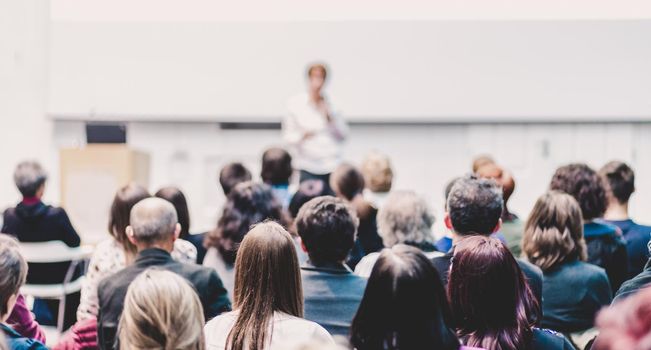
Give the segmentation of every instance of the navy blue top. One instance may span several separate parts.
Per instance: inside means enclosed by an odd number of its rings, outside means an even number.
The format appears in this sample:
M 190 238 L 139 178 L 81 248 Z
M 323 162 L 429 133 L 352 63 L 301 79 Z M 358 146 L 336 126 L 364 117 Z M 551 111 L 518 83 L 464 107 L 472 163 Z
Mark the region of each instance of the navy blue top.
M 628 277 L 628 263 L 626 242 L 617 226 L 598 221 L 584 223 L 584 235 L 588 252 L 588 257 L 587 262 L 604 268 L 609 279 L 613 294 Z
M 47 350 L 47 347 L 38 341 L 28 338 L 24 337 L 8 326 L 3 323 L 0 323 L 0 328 L 4 335 L 6 339 L 7 344 L 10 350 Z
M 649 249 L 647 246 L 651 237 L 651 226 L 639 225 L 629 218 L 628 220 L 604 220 L 605 222 L 616 226 L 621 230 L 622 234 L 626 241 L 628 260 L 628 278 L 631 278 L 642 272 L 646 263 L 649 258 Z
M 318 323 L 327 330 L 330 334 L 348 336 L 351 323 L 354 316 L 357 311 L 365 290 L 367 281 L 366 279 L 353 274 L 351 270 L 344 264 L 333 264 L 316 266 L 308 261 L 301 266 L 302 283 L 304 298 L 305 319 Z

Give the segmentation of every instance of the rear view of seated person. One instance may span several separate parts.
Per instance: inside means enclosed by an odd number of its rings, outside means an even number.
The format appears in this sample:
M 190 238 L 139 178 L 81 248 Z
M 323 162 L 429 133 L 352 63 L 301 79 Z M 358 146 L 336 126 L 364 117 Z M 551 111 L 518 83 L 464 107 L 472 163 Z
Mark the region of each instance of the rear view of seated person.
M 19 290 L 26 280 L 27 271 L 28 267 L 26 262 L 20 253 L 17 242 L 13 239 L 4 235 L 0 235 L 0 331 L 4 336 L 8 349 L 13 350 L 36 350 L 47 349 L 43 344 L 33 339 L 27 338 L 17 332 L 5 323 L 9 317 L 19 296 Z M 1 343 L 0 348 L 5 348 Z
M 628 264 L 626 242 L 617 227 L 597 220 L 602 217 L 606 209 L 606 193 L 602 178 L 592 169 L 584 164 L 570 164 L 557 169 L 551 180 L 550 190 L 558 190 L 570 194 L 575 198 L 581 207 L 584 223 L 584 236 L 587 246 L 588 262 L 600 266 L 606 270 L 613 292 L 617 290 L 628 277 Z
M 288 208 L 291 198 L 296 189 L 290 187 L 290 183 L 293 172 L 292 161 L 291 155 L 285 150 L 281 148 L 276 147 L 267 149 L 264 153 L 262 157 L 261 178 L 263 182 L 271 186 L 273 193 L 285 209 Z
M 295 222 L 296 229 L 301 238 L 303 246 L 308 253 L 309 259 L 301 268 L 303 291 L 305 302 L 305 318 L 318 323 L 334 335 L 348 335 L 351 322 L 358 307 L 366 286 L 366 279 L 355 275 L 346 265 L 345 261 L 354 244 L 358 220 L 355 214 L 348 204 L 342 200 L 331 196 L 322 196 L 314 199 L 305 204 L 299 212 Z
M 435 249 L 431 228 L 434 223 L 434 217 L 431 213 L 424 199 L 410 191 L 395 191 L 388 196 L 383 206 L 379 209 L 377 218 L 378 224 L 378 231 L 383 241 L 385 247 L 390 248 L 400 243 L 418 248 L 430 259 L 443 255 Z M 368 278 L 380 254 L 379 252 L 373 252 L 364 257 L 355 268 L 355 274 Z
M 632 220 L 629 216 L 628 204 L 631 196 L 635 190 L 635 175 L 633 170 L 625 163 L 616 161 L 612 161 L 603 166 L 599 172 L 600 176 L 604 179 L 608 204 L 604 217 L 606 222 L 616 226 L 622 231 L 623 236 L 626 240 L 628 261 L 628 278 L 631 278 L 640 273 L 643 269 L 649 257 L 649 252 L 647 246 L 651 237 L 651 226 L 641 225 Z
M 251 181 L 252 178 L 251 173 L 242 163 L 236 162 L 226 164 L 220 171 L 219 176 L 219 182 L 222 188 L 224 195 L 228 196 L 232 189 L 238 184 L 244 182 Z
M 528 260 L 543 269 L 543 284 L 544 314 L 541 326 L 567 334 L 587 331 L 592 328 L 595 315 L 601 308 L 611 303 L 611 290 L 607 275 L 602 268 L 585 262 L 586 258 L 586 246 L 583 236 L 581 209 L 575 199 L 569 195 L 558 191 L 550 191 L 539 198 L 530 214 L 526 224 L 523 242 L 523 251 Z M 583 343 L 577 337 L 573 337 L 577 343 Z
M 474 175 L 468 175 L 455 181 L 449 193 L 444 221 L 447 228 L 452 230 L 453 240 L 453 249 L 442 256 L 433 258 L 432 261 L 442 279 L 443 285 L 447 285 L 449 270 L 454 251 L 454 246 L 466 237 L 477 235 L 488 236 L 500 229 L 503 200 L 501 189 L 494 180 L 478 178 Z M 531 289 L 537 300 L 542 304 L 542 272 L 537 266 L 520 259 L 516 260 L 522 270 Z
M 361 171 L 364 177 L 365 182 L 364 197 L 371 205 L 377 209 L 381 208 L 391 190 L 394 176 L 390 160 L 388 156 L 378 152 L 372 152 L 366 156 L 361 165 Z

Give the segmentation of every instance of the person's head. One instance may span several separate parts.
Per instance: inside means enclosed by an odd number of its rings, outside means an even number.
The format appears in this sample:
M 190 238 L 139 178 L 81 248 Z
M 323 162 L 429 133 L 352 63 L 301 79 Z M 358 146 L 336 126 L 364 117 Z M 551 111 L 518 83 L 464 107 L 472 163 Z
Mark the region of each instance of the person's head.
M 587 221 L 603 216 L 606 208 L 606 196 L 603 181 L 595 171 L 585 164 L 574 163 L 558 168 L 552 178 L 550 185 L 550 189 L 564 192 L 569 194 L 575 198 L 581 207 L 583 219 Z
M 583 236 L 583 226 L 581 210 L 575 199 L 571 196 L 565 193 L 557 191 L 549 191 L 538 199 L 526 223 L 522 242 L 523 252 L 528 259 L 544 271 L 549 270 L 565 262 L 578 259 L 585 260 L 587 248 Z
M 365 182 L 366 186 L 370 191 L 377 192 L 388 192 L 391 190 L 393 178 L 393 171 L 389 157 L 378 152 L 372 152 L 366 156 L 362 163 L 361 169 Z
M 477 175 L 482 178 L 487 178 L 495 180 L 502 188 L 503 196 L 505 204 L 513 193 L 515 188 L 515 182 L 511 174 L 495 163 L 486 163 L 478 168 L 476 172 Z
M 285 150 L 281 148 L 274 147 L 268 149 L 263 153 L 262 160 L 261 177 L 262 181 L 270 185 L 285 185 L 289 184 L 292 174 L 293 174 L 292 159 L 291 155 Z
M 251 180 L 252 176 L 249 170 L 241 163 L 237 162 L 233 162 L 225 165 L 221 170 L 219 174 L 219 182 L 225 195 L 228 196 L 231 191 L 237 184 Z
M 175 208 L 170 202 L 160 198 L 153 197 L 144 199 L 134 205 L 131 211 L 130 218 L 130 224 L 126 229 L 127 237 L 132 244 L 137 247 L 138 251 L 149 248 L 158 248 L 166 250 L 170 252 L 173 250 L 174 242 L 179 236 L 182 227 L 179 225 Z
M 17 241 L 11 236 L 4 234 L 0 234 L 0 322 L 5 322 L 11 313 L 18 296 L 19 290 L 26 280 L 28 266 L 20 251 Z
M 181 190 L 175 187 L 170 186 L 168 187 L 164 187 L 155 193 L 155 197 L 161 198 L 166 200 L 170 202 L 175 207 L 177 215 L 178 222 L 181 226 L 180 238 L 185 239 L 190 235 L 190 216 L 187 201 L 185 196 Z
M 497 239 L 484 236 L 464 237 L 456 246 L 449 276 L 447 292 L 459 337 L 465 339 L 466 345 L 488 349 L 528 349 L 531 332 L 539 314 L 539 307 L 515 259 L 506 246 Z
M 499 230 L 501 222 L 501 217 L 503 206 L 503 201 L 501 189 L 494 180 L 478 178 L 474 175 L 469 175 L 456 180 L 449 193 L 446 205 L 445 225 L 450 229 L 458 236 L 477 235 L 489 235 Z
M 494 164 L 496 163 L 492 156 L 488 155 L 479 155 L 473 159 L 472 166 L 472 173 L 476 173 L 479 168 L 485 165 L 490 164 Z
M 635 190 L 635 172 L 626 163 L 618 161 L 611 161 L 605 165 L 599 170 L 599 174 L 602 178 L 606 189 L 607 199 L 609 204 L 618 204 L 623 205 L 627 204 L 631 196 Z
M 416 349 L 421 348 L 458 350 L 459 343 L 452 328 L 452 320 L 444 288 L 441 283 L 438 273 L 426 256 L 417 249 L 403 245 L 398 245 L 383 250 L 373 268 L 363 297 L 351 326 L 351 344 L 359 350 L 387 349 L 388 344 L 392 345 L 389 349 Z
M 651 310 L 651 287 L 647 287 L 622 301 L 615 304 L 608 308 L 604 308 L 598 315 L 596 319 L 596 326 L 599 330 L 599 335 L 593 345 L 592 349 L 597 350 L 646 350 L 651 349 Z
M 274 312 L 280 312 L 297 317 L 303 317 L 303 298 L 300 269 L 293 240 L 289 233 L 281 226 L 274 222 L 265 222 L 254 226 L 242 241 L 235 265 L 234 300 L 234 309 L 239 312 L 234 325 L 228 336 L 227 349 L 238 350 L 244 349 L 246 344 L 248 349 L 264 349 L 269 339 L 269 326 Z
M 330 186 L 338 197 L 351 201 L 357 196 L 362 194 L 365 185 L 365 181 L 362 173 L 354 166 L 347 163 L 343 163 L 330 175 Z
M 249 182 L 245 182 L 237 185 L 230 193 L 224 206 L 221 217 L 218 221 L 216 229 L 207 234 L 204 243 L 206 247 L 216 247 L 224 261 L 229 264 L 233 264 L 240 244 L 252 225 L 259 223 L 268 219 L 278 221 L 282 221 L 283 217 L 282 210 L 282 206 L 274 196 L 272 190 L 268 185 Z
M 141 350 L 150 349 L 177 349 L 200 350 L 205 349 L 203 329 L 204 323 L 203 309 L 197 293 L 187 280 L 170 271 L 151 268 L 139 274 L 129 286 L 124 301 L 124 307 L 120 320 L 118 330 L 118 336 L 120 348 Z
M 47 179 L 47 174 L 40 164 L 34 161 L 25 161 L 18 164 L 14 172 L 14 182 L 23 197 L 36 197 L 40 198 L 43 194 L 45 183 Z
M 308 66 L 307 70 L 308 86 L 309 90 L 314 93 L 319 93 L 322 89 L 325 84 L 327 76 L 327 69 L 325 64 L 321 63 L 315 63 Z
M 296 218 L 301 207 L 306 203 L 312 199 L 325 195 L 325 184 L 322 180 L 316 179 L 304 180 L 306 181 L 301 182 L 297 191 L 292 197 L 290 201 L 288 209 L 290 214 L 292 218 Z
M 120 243 L 128 256 L 133 256 L 136 252 L 136 248 L 129 240 L 126 233 L 126 228 L 129 226 L 131 210 L 135 204 L 144 199 L 151 196 L 145 188 L 134 183 L 131 183 L 118 189 L 112 203 L 109 215 L 108 229 L 110 234 Z
M 302 206 L 295 221 L 296 230 L 312 263 L 318 264 L 329 263 L 343 263 L 353 247 L 359 220 L 351 207 L 341 199 L 330 196 L 323 196 L 311 200 Z
M 391 247 L 399 243 L 421 243 L 433 240 L 431 228 L 434 223 L 434 217 L 431 213 L 425 200 L 412 191 L 393 191 L 387 198 L 384 205 L 378 210 L 377 219 L 378 233 L 381 237 L 385 247 Z

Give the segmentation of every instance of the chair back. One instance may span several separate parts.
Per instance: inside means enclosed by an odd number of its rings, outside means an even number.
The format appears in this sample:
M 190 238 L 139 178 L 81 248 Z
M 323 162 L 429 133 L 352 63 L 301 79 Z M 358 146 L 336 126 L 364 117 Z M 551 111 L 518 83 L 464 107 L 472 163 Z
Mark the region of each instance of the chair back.
M 85 259 L 91 255 L 92 251 L 89 247 L 68 247 L 63 241 L 48 241 L 44 242 L 19 242 L 21 252 L 28 263 L 52 263 L 77 261 Z

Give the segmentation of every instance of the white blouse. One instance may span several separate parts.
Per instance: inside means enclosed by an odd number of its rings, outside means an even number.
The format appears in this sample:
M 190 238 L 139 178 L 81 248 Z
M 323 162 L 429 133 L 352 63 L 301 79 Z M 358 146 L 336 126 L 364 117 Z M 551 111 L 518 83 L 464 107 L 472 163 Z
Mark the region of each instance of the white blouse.
M 271 335 L 269 344 L 264 350 L 280 350 L 291 349 L 293 346 L 311 341 L 329 344 L 335 344 L 332 336 L 322 327 L 314 322 L 275 311 L 272 324 L 270 326 Z M 206 324 L 204 328 L 206 343 L 207 350 L 224 350 L 226 347 L 226 341 L 231 330 L 238 316 L 238 311 L 234 311 L 217 316 Z

